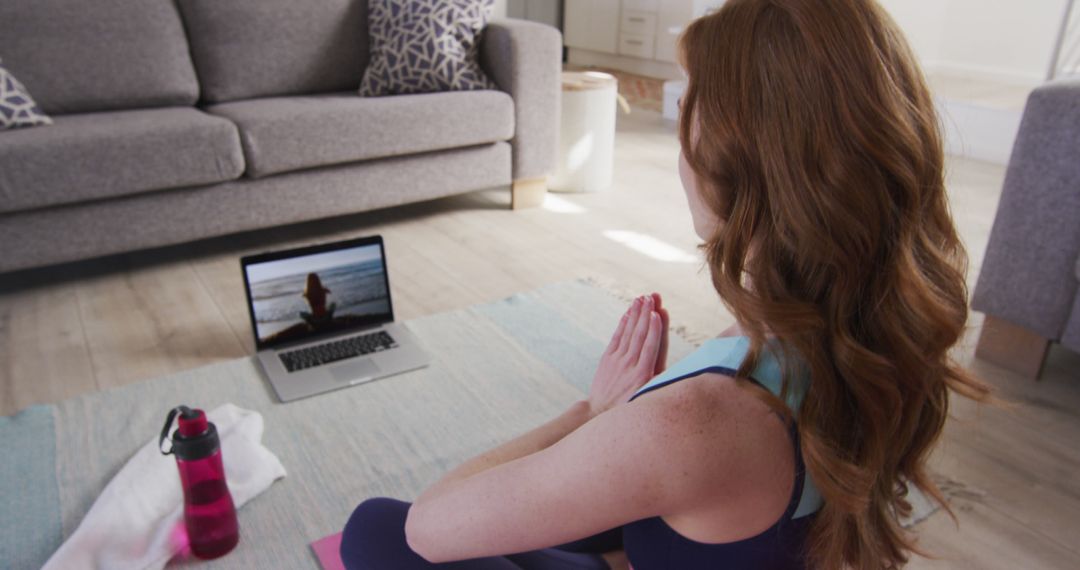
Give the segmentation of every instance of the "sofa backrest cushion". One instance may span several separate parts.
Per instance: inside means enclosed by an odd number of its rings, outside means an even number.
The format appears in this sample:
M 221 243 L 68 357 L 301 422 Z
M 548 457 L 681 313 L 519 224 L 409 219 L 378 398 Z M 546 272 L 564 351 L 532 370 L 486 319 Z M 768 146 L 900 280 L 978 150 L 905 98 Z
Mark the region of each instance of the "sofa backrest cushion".
M 357 89 L 368 59 L 367 0 L 177 0 L 187 30 L 204 102 L 223 102 L 257 97 L 320 93 Z
M 0 5 L 0 54 L 7 68 L 21 80 L 45 113 L 64 113 L 194 104 L 198 97 L 199 88 L 180 17 L 173 0 L 1 0 Z

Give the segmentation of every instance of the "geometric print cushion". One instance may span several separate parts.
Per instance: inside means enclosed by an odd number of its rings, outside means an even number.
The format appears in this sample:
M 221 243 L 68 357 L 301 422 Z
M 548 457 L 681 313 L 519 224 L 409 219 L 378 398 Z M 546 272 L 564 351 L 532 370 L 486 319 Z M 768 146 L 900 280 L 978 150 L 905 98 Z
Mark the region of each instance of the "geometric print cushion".
M 52 120 L 40 110 L 23 85 L 0 63 L 0 130 L 53 124 Z
M 375 96 L 460 90 L 499 89 L 482 71 L 478 60 L 479 38 L 493 8 L 494 0 L 371 0 L 368 7 L 370 44 L 370 60 L 362 79 L 359 92 L 363 96 Z

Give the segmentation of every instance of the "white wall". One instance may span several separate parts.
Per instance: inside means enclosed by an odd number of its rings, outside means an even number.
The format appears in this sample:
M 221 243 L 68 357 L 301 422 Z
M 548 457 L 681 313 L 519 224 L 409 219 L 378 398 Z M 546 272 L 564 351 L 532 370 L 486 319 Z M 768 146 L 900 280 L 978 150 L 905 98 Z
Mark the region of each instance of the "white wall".
M 1065 0 L 950 0 L 946 16 L 945 33 L 940 46 L 938 65 L 944 67 L 957 65 L 989 74 L 1010 75 L 1038 82 L 1045 78 L 1050 62 L 1056 36 L 1064 14 Z M 955 28 L 956 34 L 948 33 Z
M 878 0 L 880 4 L 888 10 L 896 22 L 903 30 L 911 46 L 924 63 L 934 62 L 939 59 L 940 44 L 944 33 L 945 17 L 949 0 Z
M 725 2 L 725 0 L 693 0 L 693 14 L 695 18 L 702 16 L 712 11 L 720 8 Z
M 1056 36 L 1064 11 L 1066 0 L 879 0 L 902 28 L 926 67 L 952 73 L 968 74 L 1021 83 L 1039 83 L 1044 79 L 1049 65 Z

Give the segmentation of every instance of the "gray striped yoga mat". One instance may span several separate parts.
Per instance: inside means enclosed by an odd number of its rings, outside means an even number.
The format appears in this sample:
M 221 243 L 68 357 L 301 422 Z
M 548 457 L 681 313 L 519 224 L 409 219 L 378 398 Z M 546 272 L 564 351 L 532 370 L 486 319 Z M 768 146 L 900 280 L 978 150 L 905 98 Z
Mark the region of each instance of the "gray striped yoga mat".
M 132 454 L 159 431 L 166 411 L 182 402 L 209 410 L 228 402 L 263 413 L 265 423 L 264 444 L 279 457 L 289 474 L 239 511 L 242 539 L 236 550 L 220 560 L 199 565 L 208 568 L 318 568 L 307 544 L 341 529 L 355 505 L 370 496 L 389 496 L 411 500 L 448 470 L 468 458 L 547 421 L 586 394 L 597 361 L 627 303 L 604 290 L 578 281 L 552 285 L 488 304 L 411 320 L 406 323 L 434 358 L 430 368 L 286 404 L 278 403 L 250 357 L 71 399 L 54 406 L 35 406 L 9 418 L 0 418 L 0 492 L 0 560 L 14 568 L 38 568 L 75 528 L 103 487 Z M 677 359 L 693 349 L 691 343 L 672 337 L 671 356 Z

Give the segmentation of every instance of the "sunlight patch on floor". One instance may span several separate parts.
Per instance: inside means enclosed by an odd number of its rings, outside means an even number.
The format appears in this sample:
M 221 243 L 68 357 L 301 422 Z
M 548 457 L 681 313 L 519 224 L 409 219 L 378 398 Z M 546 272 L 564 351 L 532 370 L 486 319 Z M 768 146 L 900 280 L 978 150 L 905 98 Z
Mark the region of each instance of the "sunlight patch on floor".
M 549 191 L 545 196 L 542 208 L 549 211 L 557 213 L 579 214 L 586 213 L 587 209 L 581 206 L 563 198 L 554 195 Z
M 675 246 L 648 235 L 633 231 L 617 230 L 607 230 L 602 233 L 606 237 L 631 249 L 656 260 L 677 263 L 697 263 L 701 261 L 697 256 Z

